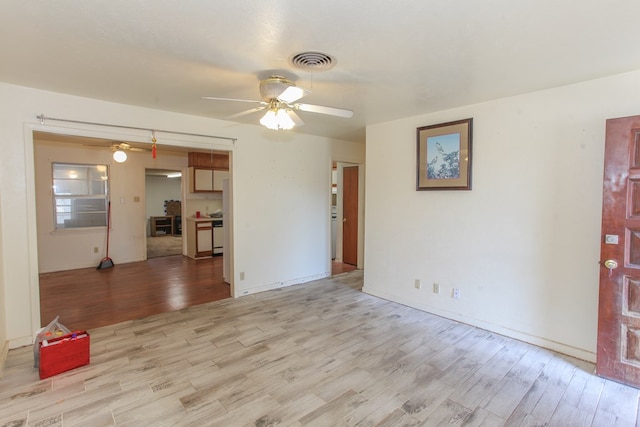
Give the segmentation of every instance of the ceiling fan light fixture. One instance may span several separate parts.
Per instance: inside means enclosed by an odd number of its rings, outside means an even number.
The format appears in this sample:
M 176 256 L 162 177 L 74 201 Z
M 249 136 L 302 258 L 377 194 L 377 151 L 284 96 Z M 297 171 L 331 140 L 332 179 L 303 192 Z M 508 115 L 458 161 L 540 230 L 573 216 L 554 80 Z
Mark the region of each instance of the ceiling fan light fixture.
M 295 125 L 295 123 L 286 110 L 281 108 L 279 109 L 269 109 L 265 115 L 259 120 L 261 124 L 269 129 L 276 130 L 287 130 L 292 129 Z
M 260 123 L 264 126 L 270 129 L 276 130 L 278 129 L 276 121 L 276 112 L 270 108 L 260 120 Z
M 113 154 L 113 159 L 118 163 L 122 163 L 126 161 L 127 159 L 127 155 L 125 151 L 121 150 L 115 150 Z
M 295 125 L 295 123 L 289 114 L 289 111 L 284 109 L 280 109 L 276 115 L 276 117 L 278 120 L 279 125 L 280 129 L 287 130 L 292 129 Z

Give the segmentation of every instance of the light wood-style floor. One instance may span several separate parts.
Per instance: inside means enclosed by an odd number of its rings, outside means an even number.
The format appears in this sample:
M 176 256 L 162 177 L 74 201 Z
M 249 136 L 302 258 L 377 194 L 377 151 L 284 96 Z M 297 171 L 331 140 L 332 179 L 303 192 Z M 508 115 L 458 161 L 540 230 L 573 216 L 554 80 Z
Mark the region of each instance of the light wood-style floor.
M 228 299 L 91 330 L 91 364 L 41 381 L 33 367 L 32 348 L 10 350 L 0 388 L 0 426 L 373 426 L 425 426 L 454 425 L 477 426 L 633 426 L 637 425 L 639 390 L 595 377 L 592 364 L 361 293 L 363 271 L 354 271 L 318 281 L 234 299 Z

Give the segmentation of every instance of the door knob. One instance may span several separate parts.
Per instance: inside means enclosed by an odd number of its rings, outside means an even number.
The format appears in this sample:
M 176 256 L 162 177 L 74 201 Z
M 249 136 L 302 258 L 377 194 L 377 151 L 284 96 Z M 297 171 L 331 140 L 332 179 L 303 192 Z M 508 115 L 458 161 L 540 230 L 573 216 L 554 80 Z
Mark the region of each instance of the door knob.
M 346 223 L 347 221 L 347 219 L 345 218 L 343 218 L 343 223 Z
M 613 276 L 612 275 L 613 269 L 617 268 L 619 266 L 618 265 L 617 261 L 610 259 L 607 260 L 603 262 L 603 264 L 609 271 L 609 277 Z

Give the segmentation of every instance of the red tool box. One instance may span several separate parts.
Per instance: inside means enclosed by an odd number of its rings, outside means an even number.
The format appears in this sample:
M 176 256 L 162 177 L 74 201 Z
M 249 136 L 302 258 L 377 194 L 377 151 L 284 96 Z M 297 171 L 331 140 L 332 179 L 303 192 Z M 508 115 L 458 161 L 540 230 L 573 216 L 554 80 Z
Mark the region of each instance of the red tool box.
M 72 333 L 55 338 L 42 341 L 39 345 L 40 356 L 39 371 L 40 378 L 43 379 L 90 363 L 90 335 L 85 331 L 77 331 Z

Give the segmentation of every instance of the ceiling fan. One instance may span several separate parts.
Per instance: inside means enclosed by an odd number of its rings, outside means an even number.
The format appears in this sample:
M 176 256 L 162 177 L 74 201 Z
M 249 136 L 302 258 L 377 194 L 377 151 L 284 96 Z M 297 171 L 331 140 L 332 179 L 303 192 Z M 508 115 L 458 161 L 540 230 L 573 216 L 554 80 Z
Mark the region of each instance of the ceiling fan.
M 139 148 L 133 146 L 125 142 L 114 142 L 111 146 L 107 147 L 113 152 L 113 158 L 116 162 L 121 163 L 125 162 L 127 159 L 126 151 L 139 152 L 144 152 L 153 151 L 153 149 Z M 104 145 L 98 144 L 85 144 L 83 145 L 105 147 Z
M 121 142 L 112 145 L 111 149 L 113 152 L 113 159 L 119 163 L 123 163 L 127 158 L 126 151 L 136 151 L 141 152 L 148 151 L 152 151 L 155 159 L 155 150 L 134 147 L 129 144 L 125 142 Z
M 296 86 L 294 82 L 281 75 L 273 75 L 261 81 L 259 88 L 262 101 L 205 96 L 201 99 L 212 100 L 242 102 L 260 104 L 260 106 L 226 117 L 232 119 L 266 109 L 265 115 L 260 119 L 260 123 L 267 128 L 277 130 L 285 130 L 290 129 L 297 125 L 301 127 L 304 123 L 295 110 L 310 112 L 346 118 L 353 117 L 353 111 L 339 108 L 301 103 L 296 102 L 311 91 Z
M 121 142 L 119 143 L 115 143 L 110 146 L 111 150 L 114 151 L 120 150 L 123 151 L 136 151 L 138 152 L 151 151 L 151 149 L 134 147 L 129 144 L 125 142 Z

